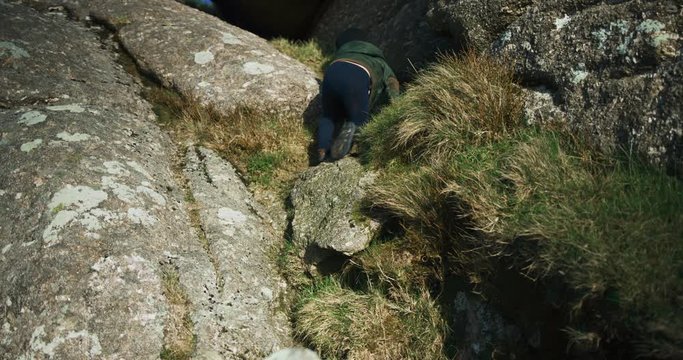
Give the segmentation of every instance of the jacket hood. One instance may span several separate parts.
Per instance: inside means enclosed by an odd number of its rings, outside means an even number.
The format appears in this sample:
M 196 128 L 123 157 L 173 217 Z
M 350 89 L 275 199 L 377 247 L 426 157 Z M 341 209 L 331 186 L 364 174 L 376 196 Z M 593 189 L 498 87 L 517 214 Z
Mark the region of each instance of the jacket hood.
M 383 52 L 376 46 L 366 41 L 351 41 L 346 43 L 337 50 L 337 54 L 354 53 L 375 57 L 385 58 Z

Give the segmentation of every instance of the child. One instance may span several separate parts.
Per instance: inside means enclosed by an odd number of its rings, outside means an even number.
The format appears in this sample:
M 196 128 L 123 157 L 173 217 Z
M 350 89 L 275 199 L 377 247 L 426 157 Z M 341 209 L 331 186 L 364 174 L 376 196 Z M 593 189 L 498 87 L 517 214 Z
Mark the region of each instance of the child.
M 340 34 L 336 41 L 336 52 L 333 60 L 326 70 L 322 85 L 322 115 L 319 121 L 317 138 L 318 142 L 318 160 L 321 162 L 329 158 L 335 160 L 343 158 L 350 151 L 356 129 L 366 124 L 369 119 L 370 112 L 377 107 L 385 104 L 399 95 L 399 83 L 394 73 L 387 63 L 381 50 L 367 41 L 365 32 L 359 29 L 351 28 Z M 337 138 L 333 141 L 335 124 L 343 124 Z

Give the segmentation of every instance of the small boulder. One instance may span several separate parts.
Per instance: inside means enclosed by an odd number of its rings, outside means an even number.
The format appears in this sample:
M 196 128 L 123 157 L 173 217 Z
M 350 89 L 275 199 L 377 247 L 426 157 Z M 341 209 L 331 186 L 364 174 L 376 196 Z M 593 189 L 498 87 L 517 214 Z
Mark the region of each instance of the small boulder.
M 359 213 L 359 203 L 369 185 L 373 183 L 376 177 L 374 173 L 365 171 L 360 163 L 354 158 L 348 157 L 333 163 L 324 163 L 303 173 L 291 193 L 291 199 L 294 209 L 294 217 L 292 222 L 293 238 L 294 243 L 306 248 L 305 260 L 310 263 L 318 264 L 335 254 L 349 256 L 364 250 L 372 240 L 374 232 L 379 227 L 373 221 L 363 218 Z

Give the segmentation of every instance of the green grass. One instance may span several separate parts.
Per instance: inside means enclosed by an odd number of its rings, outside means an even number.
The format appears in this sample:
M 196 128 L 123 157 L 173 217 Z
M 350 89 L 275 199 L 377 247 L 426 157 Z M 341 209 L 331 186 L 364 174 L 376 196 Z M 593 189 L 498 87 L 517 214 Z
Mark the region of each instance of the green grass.
M 250 156 L 247 160 L 247 175 L 250 181 L 257 183 L 264 186 L 268 186 L 271 184 L 275 170 L 279 167 L 284 160 L 284 154 L 280 152 L 261 152 Z
M 306 65 L 317 74 L 317 78 L 322 78 L 325 68 L 331 60 L 331 54 L 323 50 L 323 49 L 317 41 L 313 40 L 302 41 L 296 40 L 291 40 L 284 38 L 276 38 L 270 41 L 270 43 L 281 52 L 297 60 Z
M 642 354 L 665 353 L 680 354 L 683 328 L 681 300 L 683 292 L 683 186 L 680 181 L 643 164 L 636 158 L 600 153 L 583 139 L 576 138 L 561 128 L 545 130 L 525 127 L 522 120 L 520 91 L 513 85 L 510 71 L 489 58 L 468 54 L 462 57 L 443 57 L 441 62 L 420 73 L 403 97 L 377 115 L 364 130 L 362 136 L 367 162 L 382 170 L 382 175 L 365 200 L 377 216 L 399 222 L 404 231 L 391 253 L 406 251 L 433 264 L 437 278 L 444 251 L 448 252 L 450 271 L 467 278 L 475 284 L 486 280 L 502 257 L 512 257 L 517 270 L 537 279 L 562 278 L 574 291 L 576 299 L 568 299 L 582 325 L 599 329 L 590 337 L 605 340 L 636 334 Z M 406 277 L 400 269 L 390 271 L 390 278 L 403 278 L 410 283 L 424 281 L 425 277 Z M 374 260 L 361 263 L 366 270 L 372 271 L 374 264 L 387 262 Z M 537 246 L 517 248 L 519 241 L 532 243 Z M 596 304 L 611 304 L 609 314 Z
M 322 357 L 328 359 L 444 359 L 443 350 L 444 325 L 437 306 L 427 293 L 412 294 L 405 292 L 395 292 L 390 295 L 377 289 L 371 289 L 365 292 L 355 291 L 345 287 L 338 281 L 332 278 L 327 278 L 310 287 L 303 293 L 294 315 L 296 328 L 299 336 L 319 351 Z

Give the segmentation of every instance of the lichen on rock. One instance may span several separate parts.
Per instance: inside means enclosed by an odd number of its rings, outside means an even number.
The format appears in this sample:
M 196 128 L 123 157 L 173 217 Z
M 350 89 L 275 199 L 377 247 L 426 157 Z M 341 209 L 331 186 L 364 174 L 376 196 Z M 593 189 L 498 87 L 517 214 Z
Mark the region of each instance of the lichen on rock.
M 307 249 L 306 260 L 312 263 L 321 263 L 330 255 L 329 251 L 345 256 L 350 256 L 364 250 L 369 244 L 378 228 L 377 224 L 359 214 L 360 202 L 368 187 L 374 182 L 375 174 L 364 169 L 357 159 L 348 157 L 333 163 L 324 163 L 303 173 L 290 194 L 294 215 L 292 222 L 293 242 L 303 248 Z

